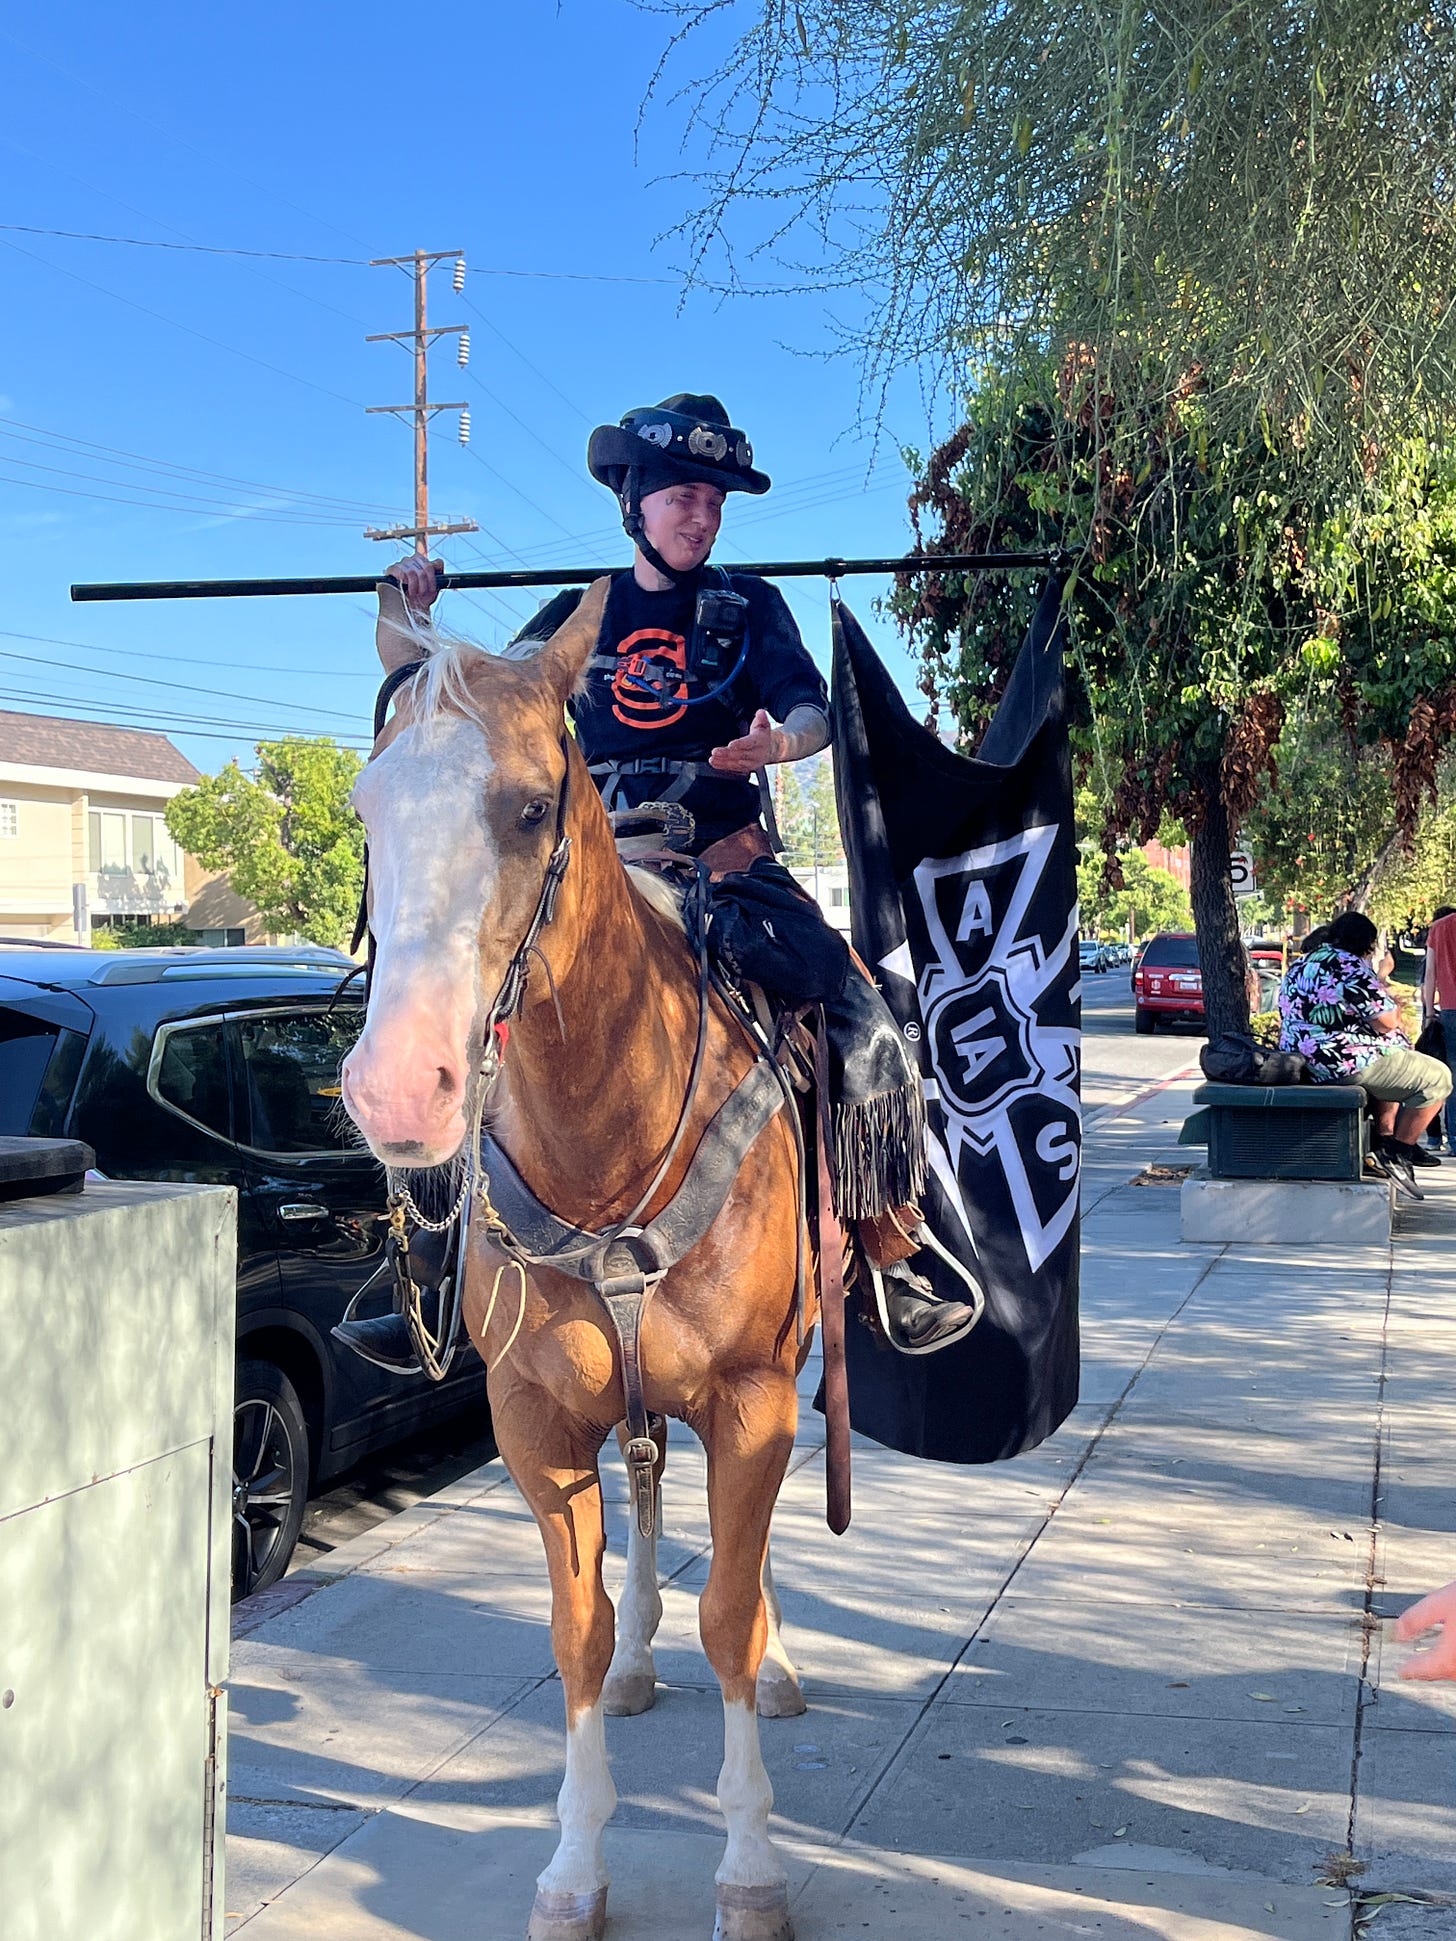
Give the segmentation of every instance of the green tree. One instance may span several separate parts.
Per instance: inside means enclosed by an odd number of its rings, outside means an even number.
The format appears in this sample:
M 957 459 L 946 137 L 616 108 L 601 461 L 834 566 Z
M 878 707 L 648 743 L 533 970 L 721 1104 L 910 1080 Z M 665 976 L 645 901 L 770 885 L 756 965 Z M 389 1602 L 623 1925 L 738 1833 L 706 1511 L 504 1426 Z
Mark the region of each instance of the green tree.
M 1139 0 L 1008 0 L 997 8 L 918 0 L 665 0 L 682 25 L 677 50 L 714 31 L 713 74 L 680 92 L 708 149 L 687 224 L 696 276 L 743 286 L 746 263 L 800 259 L 799 285 L 854 293 L 845 327 L 864 355 L 872 412 L 894 370 L 939 358 L 954 394 L 970 397 L 966 425 L 924 465 L 914 501 L 930 551 L 1067 543 L 1077 557 L 1072 597 L 1073 701 L 1080 757 L 1110 801 L 1107 842 L 1146 836 L 1169 808 L 1186 820 L 1193 844 L 1193 894 L 1211 1031 L 1238 1028 L 1247 1016 L 1228 855 L 1296 699 L 1387 751 L 1399 827 L 1410 833 L 1456 722 L 1456 557 L 1448 455 L 1456 406 L 1456 29 L 1450 8 L 1396 0 L 1245 0 L 1213 11 Z M 973 742 L 1003 687 L 1033 592 L 946 577 L 904 587 L 898 607 L 921 653 L 925 689 Z M 737 47 L 722 57 L 724 22 L 741 24 Z
M 844 863 L 836 810 L 832 761 L 827 750 L 803 761 L 785 765 L 776 770 L 776 814 L 785 851 L 781 860 L 798 870 L 834 866 Z
M 208 868 L 228 870 L 233 889 L 254 903 L 268 928 L 296 933 L 315 943 L 338 946 L 348 942 L 363 883 L 363 830 L 349 805 L 350 791 L 362 765 L 361 757 L 327 739 L 290 738 L 257 744 L 257 773 L 245 774 L 236 762 L 173 798 L 166 811 L 167 827 L 178 843 Z

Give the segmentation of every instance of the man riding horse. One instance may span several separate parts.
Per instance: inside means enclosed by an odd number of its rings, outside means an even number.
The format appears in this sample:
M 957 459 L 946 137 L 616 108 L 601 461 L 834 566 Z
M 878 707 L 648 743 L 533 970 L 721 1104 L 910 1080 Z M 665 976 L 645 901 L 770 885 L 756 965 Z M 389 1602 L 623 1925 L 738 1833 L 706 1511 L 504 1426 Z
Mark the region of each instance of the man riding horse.
M 772 815 L 766 770 L 822 751 L 831 740 L 827 691 L 780 592 L 757 575 L 736 575 L 708 564 L 728 492 L 766 493 L 771 480 L 753 467 L 752 446 L 712 395 L 678 394 L 592 432 L 587 460 L 591 475 L 616 495 L 635 552 L 631 568 L 613 575 L 596 648 L 571 709 L 578 745 L 609 812 L 645 808 L 665 822 L 664 846 L 704 861 L 716 879 L 743 872 L 784 882 L 763 817 Z M 974 1305 L 940 1299 L 906 1263 L 931 1238 L 918 1208 L 876 1184 L 873 1162 L 851 1214 L 861 1250 L 879 1285 L 881 1318 L 894 1347 L 921 1354 L 960 1340 L 978 1317 Z M 856 1083 L 872 1126 L 874 1104 L 908 1095 L 917 1102 L 910 1135 L 920 1147 L 919 1080 L 888 1010 L 867 977 L 850 968 L 842 997 L 827 1005 L 839 1092 L 854 1098 Z M 395 564 L 379 589 L 378 652 L 387 672 L 420 658 L 419 627 L 438 593 L 437 563 L 418 555 Z M 341 1324 L 334 1332 L 367 1358 L 403 1373 L 417 1368 L 404 1318 L 396 1314 Z M 572 588 L 550 600 L 505 651 L 516 658 L 531 654 L 562 625 L 583 596 Z M 809 948 L 844 950 L 809 897 L 789 896 L 792 921 Z M 923 1153 L 917 1149 L 910 1172 L 923 1179 Z

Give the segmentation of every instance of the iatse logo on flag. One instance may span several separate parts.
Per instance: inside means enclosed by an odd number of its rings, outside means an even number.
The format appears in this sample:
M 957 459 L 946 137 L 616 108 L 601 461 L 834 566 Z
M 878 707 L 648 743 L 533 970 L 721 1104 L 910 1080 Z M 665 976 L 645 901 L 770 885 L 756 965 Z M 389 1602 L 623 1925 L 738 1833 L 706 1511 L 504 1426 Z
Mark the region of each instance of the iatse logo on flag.
M 913 873 L 929 944 L 917 990 L 931 1072 L 926 1081 L 932 1164 L 969 1235 L 977 1166 L 993 1162 L 1004 1174 L 1030 1267 L 1038 1270 L 1064 1237 L 1076 1213 L 1079 1164 L 1079 1035 L 1070 1022 L 1069 990 L 1075 974 L 1076 917 L 1039 889 L 1059 833 L 1054 825 L 1043 825 L 950 859 L 924 861 Z

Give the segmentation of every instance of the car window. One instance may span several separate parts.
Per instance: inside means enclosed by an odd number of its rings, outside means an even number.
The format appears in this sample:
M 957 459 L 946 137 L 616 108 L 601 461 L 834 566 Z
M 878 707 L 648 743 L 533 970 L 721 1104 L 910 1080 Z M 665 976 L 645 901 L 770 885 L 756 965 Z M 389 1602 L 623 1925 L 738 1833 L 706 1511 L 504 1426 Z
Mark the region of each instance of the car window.
M 341 1105 L 340 1066 L 362 1029 L 362 1011 L 356 1005 L 331 1012 L 273 1013 L 236 1019 L 251 1130 L 246 1143 L 265 1151 L 285 1153 L 359 1151 L 359 1140 Z
M 203 1025 L 166 1028 L 151 1081 L 152 1092 L 161 1101 L 220 1136 L 231 1139 L 232 1134 L 225 1048 L 220 1020 Z
M 1141 960 L 1141 968 L 1172 967 L 1198 967 L 1199 962 L 1196 937 L 1164 936 L 1153 939 L 1149 944 Z
M 10 1009 L 0 1009 L 0 1134 L 24 1136 L 31 1132 L 31 1120 L 49 1062 L 61 1032 L 59 1028 Z

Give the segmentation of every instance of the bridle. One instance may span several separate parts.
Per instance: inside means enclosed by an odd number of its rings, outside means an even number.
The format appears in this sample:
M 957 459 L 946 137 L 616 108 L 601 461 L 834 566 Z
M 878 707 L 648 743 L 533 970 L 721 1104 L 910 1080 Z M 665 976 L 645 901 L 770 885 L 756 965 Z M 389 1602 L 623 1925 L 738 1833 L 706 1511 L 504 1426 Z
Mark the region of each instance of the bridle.
M 684 916 L 697 962 L 698 1025 L 690 1073 L 675 1130 L 631 1212 L 604 1232 L 581 1232 L 581 1246 L 538 1256 L 522 1246 L 490 1202 L 490 1180 L 482 1159 L 482 1125 L 486 1104 L 500 1074 L 503 1047 L 510 1021 L 519 1015 L 527 995 L 530 959 L 554 916 L 573 848 L 566 830 L 570 790 L 570 738 L 562 732 L 563 777 L 557 799 L 555 839 L 531 919 L 505 971 L 485 1022 L 480 1062 L 475 1074 L 461 1185 L 447 1214 L 433 1219 L 421 1209 L 403 1175 L 387 1167 L 389 1223 L 387 1246 L 401 1310 L 422 1368 L 432 1381 L 443 1381 L 456 1354 L 470 1222 L 477 1203 L 493 1244 L 522 1272 L 527 1265 L 569 1269 L 589 1259 L 605 1262 L 611 1250 L 644 1238 L 640 1223 L 682 1146 L 700 1087 L 707 1045 L 711 975 L 707 941 L 707 869 L 699 862 L 684 901 Z M 410 1271 L 409 1238 L 411 1222 L 417 1229 L 453 1235 L 446 1257 L 453 1257 L 453 1270 L 441 1284 L 437 1328 L 432 1330 L 423 1315 L 423 1292 Z M 368 924 L 368 851 L 366 843 L 360 913 L 353 946 L 368 935 L 367 964 L 347 974 L 333 999 L 363 970 L 367 1011 L 375 959 L 375 940 Z M 374 709 L 374 737 L 377 742 L 393 694 L 424 667 L 421 659 L 390 671 L 381 685 Z

